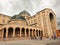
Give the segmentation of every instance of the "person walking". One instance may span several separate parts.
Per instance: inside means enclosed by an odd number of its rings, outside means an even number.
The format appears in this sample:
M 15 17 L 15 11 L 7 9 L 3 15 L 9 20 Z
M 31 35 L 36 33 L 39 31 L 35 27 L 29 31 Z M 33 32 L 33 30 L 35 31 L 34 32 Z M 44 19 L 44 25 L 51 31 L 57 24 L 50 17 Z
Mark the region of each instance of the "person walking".
M 42 40 L 42 36 L 40 36 L 41 41 Z

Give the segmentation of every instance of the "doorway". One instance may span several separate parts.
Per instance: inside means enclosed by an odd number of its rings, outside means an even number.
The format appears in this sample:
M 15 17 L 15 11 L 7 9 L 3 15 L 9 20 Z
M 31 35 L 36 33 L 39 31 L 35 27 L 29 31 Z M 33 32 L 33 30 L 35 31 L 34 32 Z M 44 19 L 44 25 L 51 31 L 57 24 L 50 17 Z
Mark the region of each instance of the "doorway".
M 6 38 L 6 28 L 4 28 L 4 31 L 3 38 Z

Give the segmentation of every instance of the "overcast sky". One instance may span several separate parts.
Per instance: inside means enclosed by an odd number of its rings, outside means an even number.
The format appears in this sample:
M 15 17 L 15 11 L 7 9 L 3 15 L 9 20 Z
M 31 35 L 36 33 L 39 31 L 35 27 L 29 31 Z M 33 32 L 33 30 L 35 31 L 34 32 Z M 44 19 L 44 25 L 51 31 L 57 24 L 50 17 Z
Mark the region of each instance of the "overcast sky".
M 55 13 L 57 17 L 57 22 L 60 23 L 60 5 L 60 0 L 0 0 L 0 13 L 6 14 L 7 15 L 12 16 L 16 14 L 17 14 L 23 10 L 27 10 L 31 15 L 33 15 L 37 12 L 45 8 L 49 8 L 53 10 Z M 59 28 L 60 26 L 60 25 L 59 23 Z

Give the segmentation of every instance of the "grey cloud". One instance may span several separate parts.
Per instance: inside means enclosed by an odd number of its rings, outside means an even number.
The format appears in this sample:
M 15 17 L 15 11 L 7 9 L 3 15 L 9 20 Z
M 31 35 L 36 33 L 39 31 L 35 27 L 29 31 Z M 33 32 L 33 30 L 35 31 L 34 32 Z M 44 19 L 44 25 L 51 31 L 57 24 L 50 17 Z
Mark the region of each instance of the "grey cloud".
M 31 13 L 32 13 L 33 7 L 32 2 L 31 4 L 31 0 L 11 0 L 13 1 L 9 1 L 12 6 L 11 5 L 12 13 L 13 14 L 18 13 L 23 10 L 27 10 Z
M 40 0 L 39 1 L 33 0 L 17 0 L 19 1 L 13 0 L 14 1 L 10 1 L 9 0 L 10 4 L 12 4 L 11 10 L 12 8 L 12 13 L 14 13 L 14 14 L 21 11 L 25 9 L 26 10 L 28 10 L 31 14 L 31 15 L 37 11 L 38 6 L 39 7 L 38 3 L 39 5 Z M 36 10 L 36 11 L 35 12 L 35 10 Z
M 56 2 L 54 6 L 55 7 L 60 7 L 60 0 L 56 0 Z

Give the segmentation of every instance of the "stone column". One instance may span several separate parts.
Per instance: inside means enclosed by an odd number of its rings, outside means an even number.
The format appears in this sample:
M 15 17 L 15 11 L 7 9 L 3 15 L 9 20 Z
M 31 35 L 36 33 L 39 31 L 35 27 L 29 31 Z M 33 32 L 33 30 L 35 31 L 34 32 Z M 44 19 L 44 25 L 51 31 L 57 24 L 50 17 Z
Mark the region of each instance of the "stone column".
M 21 38 L 22 29 L 20 27 L 20 36 Z
M 15 36 L 15 27 L 13 30 L 13 39 Z
M 42 32 L 40 31 L 41 36 L 42 36 Z
M 29 32 L 29 38 L 30 36 L 30 30 L 28 30 Z
M 6 38 L 8 38 L 8 28 L 6 28 Z
M 33 31 L 33 38 L 34 36 L 34 29 Z
M 25 31 L 25 38 L 27 36 L 26 33 L 26 28 Z
M 33 35 L 33 29 L 32 31 L 32 37 Z
M 36 31 L 35 29 L 35 38 L 37 36 Z
M 38 38 L 39 36 L 39 29 L 38 31 Z
M 3 29 L 0 33 L 2 33 L 2 35 L 1 35 L 3 39 L 4 31 Z

